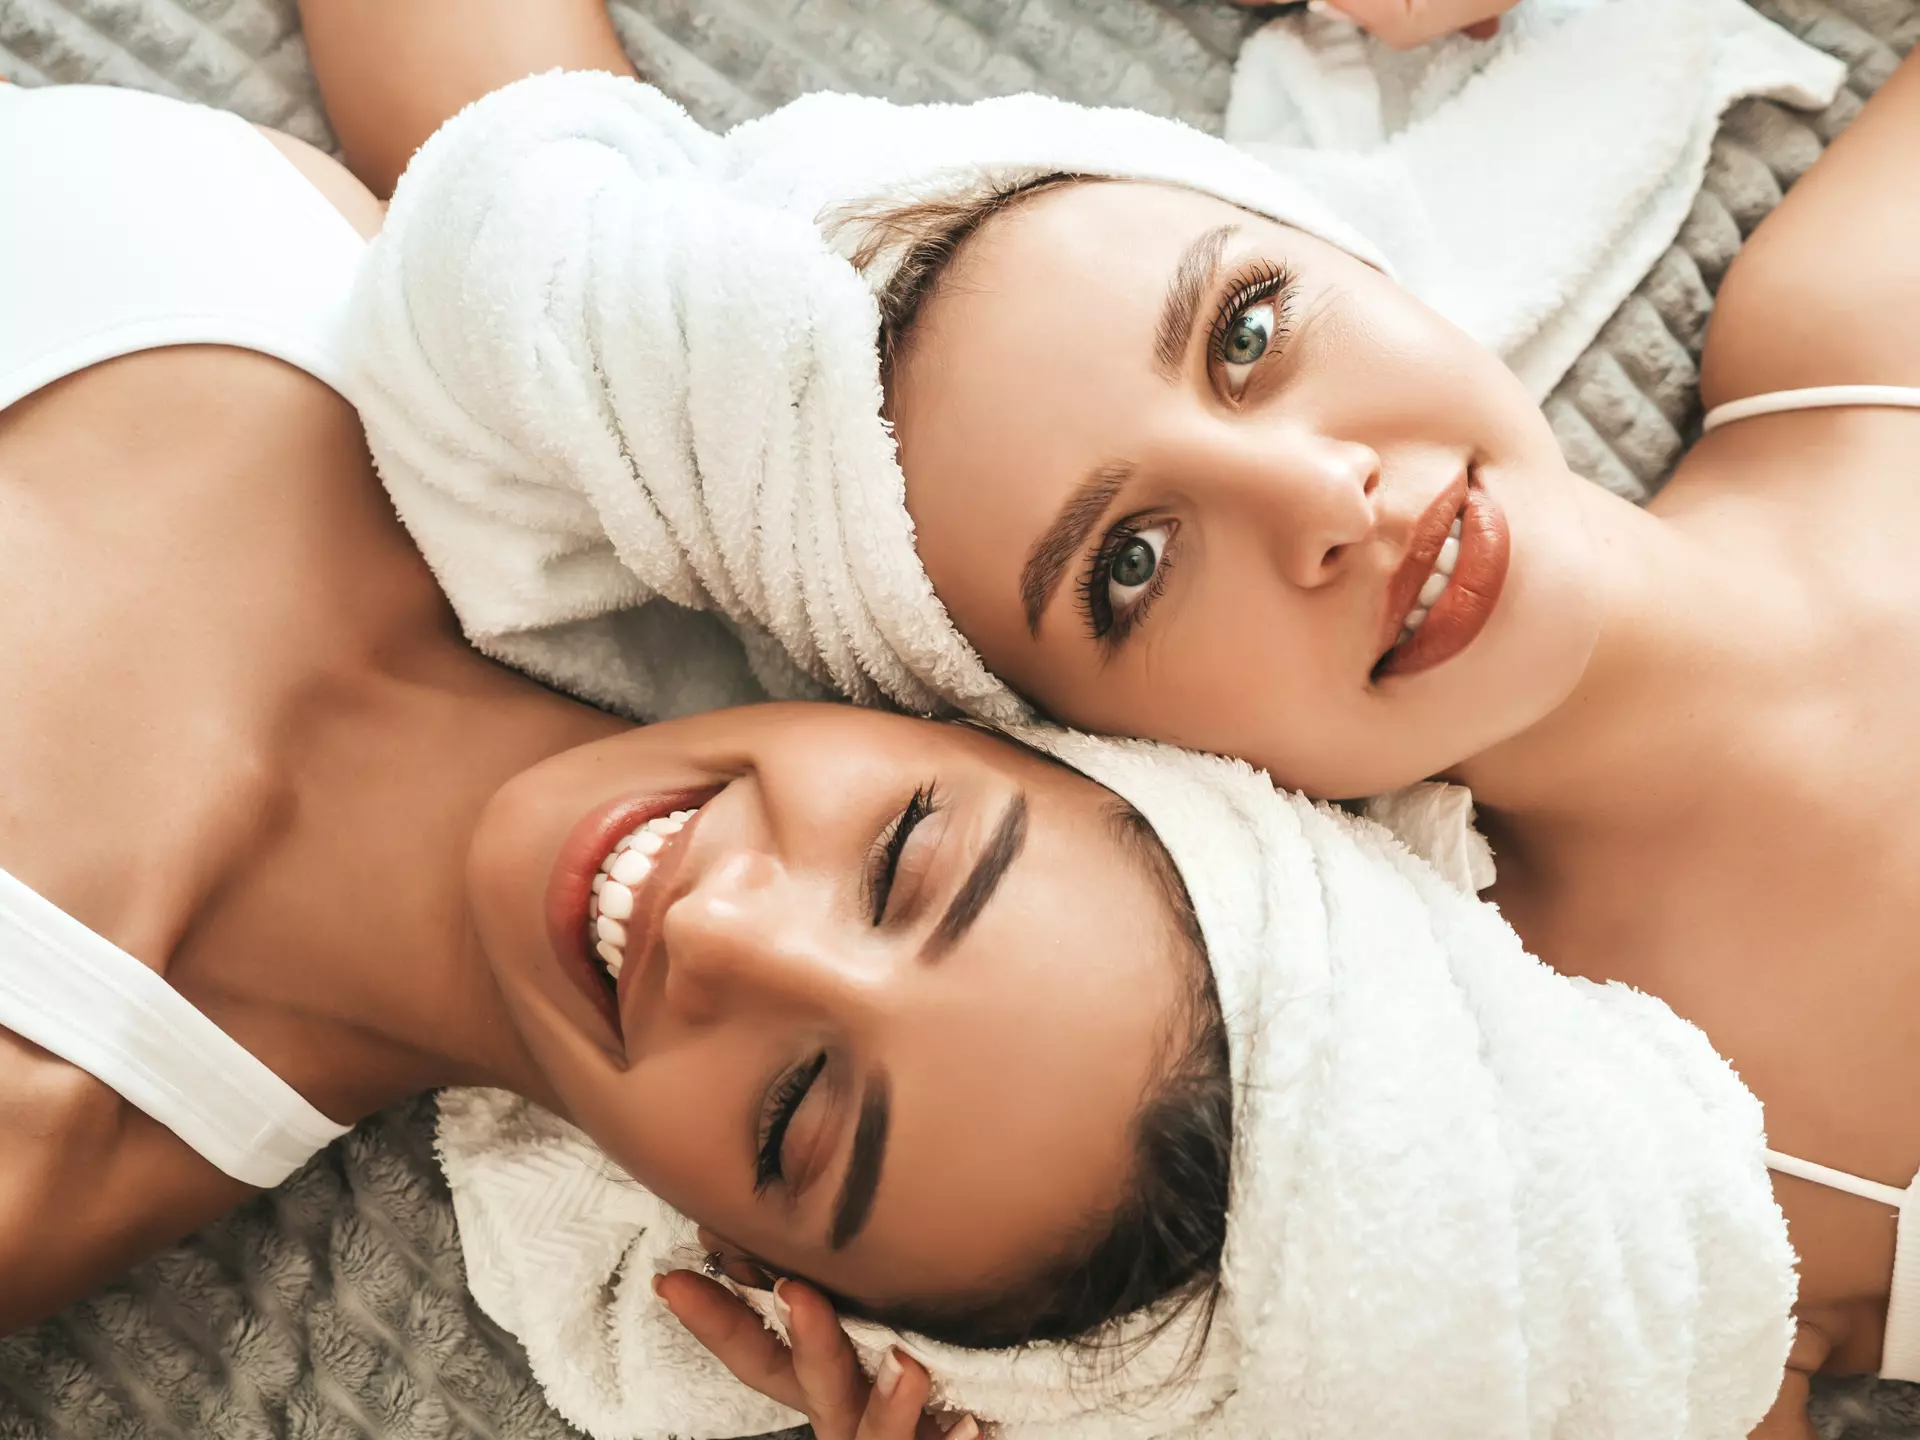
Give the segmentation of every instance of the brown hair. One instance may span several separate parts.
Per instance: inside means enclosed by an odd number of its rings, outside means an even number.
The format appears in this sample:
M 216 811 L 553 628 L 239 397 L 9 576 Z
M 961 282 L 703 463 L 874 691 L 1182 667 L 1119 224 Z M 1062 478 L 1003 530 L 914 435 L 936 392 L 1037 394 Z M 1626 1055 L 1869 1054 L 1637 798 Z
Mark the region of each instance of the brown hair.
M 1101 177 L 1056 172 L 1014 182 L 1004 182 L 985 189 L 888 205 L 853 206 L 837 213 L 828 224 L 829 234 L 854 226 L 863 232 L 849 259 L 863 273 L 891 251 L 902 252 L 892 272 L 876 294 L 881 319 L 878 340 L 883 386 L 889 387 L 895 365 L 907 346 L 917 319 L 945 271 L 963 247 L 987 222 L 1038 196 L 1074 183 L 1098 181 Z

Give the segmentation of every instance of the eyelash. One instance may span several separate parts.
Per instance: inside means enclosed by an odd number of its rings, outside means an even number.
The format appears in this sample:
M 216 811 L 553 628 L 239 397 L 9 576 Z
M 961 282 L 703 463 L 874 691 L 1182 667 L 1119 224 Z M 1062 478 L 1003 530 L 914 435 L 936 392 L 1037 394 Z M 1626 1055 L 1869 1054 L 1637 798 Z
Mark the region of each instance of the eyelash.
M 1290 307 L 1297 282 L 1296 273 L 1286 265 L 1258 259 L 1250 264 L 1235 281 L 1223 300 L 1208 338 L 1208 354 L 1211 365 L 1225 365 L 1224 348 L 1228 334 L 1243 315 L 1262 301 L 1276 299 L 1275 334 L 1264 359 L 1287 338 Z
M 872 924 L 876 927 L 882 923 L 904 849 L 914 829 L 939 807 L 935 784 L 930 782 L 915 791 L 904 807 L 874 841 L 869 853 L 866 888 Z
M 1115 617 L 1108 592 L 1110 569 L 1120 550 L 1134 537 L 1158 523 L 1150 516 L 1131 516 L 1122 521 L 1106 534 L 1076 583 L 1082 613 L 1092 638 L 1103 643 L 1110 652 L 1118 649 L 1147 614 L 1156 598 L 1161 594 L 1174 561 L 1176 535 L 1170 535 L 1148 587 L 1124 613 Z
M 1110 652 L 1119 648 L 1147 615 L 1155 599 L 1162 593 L 1175 555 L 1174 536 L 1170 534 L 1148 589 L 1121 615 L 1114 616 L 1108 593 L 1109 570 L 1120 550 L 1142 531 L 1153 527 L 1150 517 L 1134 516 L 1123 521 L 1108 532 L 1086 566 L 1078 583 L 1081 610 L 1093 639 L 1104 643 Z M 1295 272 L 1286 266 L 1263 260 L 1249 264 L 1227 292 L 1208 337 L 1208 354 L 1212 365 L 1225 365 L 1225 342 L 1236 322 L 1262 301 L 1276 300 L 1275 331 L 1262 360 L 1287 338 L 1290 304 L 1297 282 Z
M 782 1177 L 782 1154 L 785 1137 L 797 1111 L 828 1062 L 824 1053 L 783 1076 L 769 1093 L 764 1106 L 756 1154 L 754 1189 L 758 1195 Z M 870 848 L 866 869 L 868 898 L 874 926 L 881 924 L 903 851 L 915 827 L 935 811 L 938 802 L 934 783 L 918 787 L 900 812 L 886 826 Z
M 806 1064 L 787 1073 L 769 1094 L 763 1113 L 756 1156 L 754 1191 L 761 1194 L 776 1180 L 783 1178 L 782 1155 L 786 1134 L 797 1111 L 827 1063 L 827 1056 L 822 1052 Z

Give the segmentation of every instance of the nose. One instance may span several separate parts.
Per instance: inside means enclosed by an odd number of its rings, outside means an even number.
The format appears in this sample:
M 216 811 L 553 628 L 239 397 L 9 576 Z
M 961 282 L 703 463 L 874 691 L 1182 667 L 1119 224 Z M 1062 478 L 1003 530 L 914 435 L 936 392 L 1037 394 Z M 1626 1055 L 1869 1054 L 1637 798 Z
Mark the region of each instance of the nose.
M 787 1015 L 828 1015 L 849 1026 L 885 1008 L 894 967 L 884 946 L 859 944 L 844 922 L 835 924 L 831 898 L 823 889 L 789 873 L 777 856 L 745 847 L 713 858 L 692 888 L 669 905 L 662 922 L 665 971 L 662 1002 L 690 1025 L 709 1025 L 748 1011 L 774 1011 Z
M 1373 535 L 1378 520 L 1376 498 L 1382 476 L 1379 454 L 1366 444 L 1326 436 L 1309 429 L 1290 427 L 1235 436 L 1230 452 L 1219 456 L 1215 475 L 1224 499 L 1266 541 L 1283 576 L 1302 589 L 1317 588 L 1340 576 L 1353 550 Z

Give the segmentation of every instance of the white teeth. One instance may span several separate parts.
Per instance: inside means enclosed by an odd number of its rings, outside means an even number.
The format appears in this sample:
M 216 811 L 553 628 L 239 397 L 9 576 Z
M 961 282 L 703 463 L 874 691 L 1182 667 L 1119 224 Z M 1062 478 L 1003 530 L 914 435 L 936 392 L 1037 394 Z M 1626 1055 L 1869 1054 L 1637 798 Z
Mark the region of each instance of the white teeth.
M 1418 612 L 1424 619 L 1424 609 L 1429 608 L 1437 601 L 1448 583 L 1450 577 L 1437 569 L 1429 575 L 1418 596 L 1418 606 L 1423 608 Z M 1410 615 L 1408 619 L 1409 624 L 1415 623 Z
M 1405 621 L 1405 628 L 1410 633 L 1417 630 L 1429 613 L 1427 608 L 1417 608 L 1410 612 Z
M 1436 561 L 1436 570 L 1450 577 L 1454 571 L 1460 551 L 1460 544 L 1457 538 L 1450 536 L 1443 544 Z
M 1457 516 L 1449 531 L 1449 537 L 1456 540 L 1460 537 L 1462 530 L 1462 518 Z
M 605 964 L 610 973 L 617 979 L 624 965 L 624 954 L 618 947 L 604 940 L 596 942 L 596 951 Z
M 630 940 L 625 923 L 632 917 L 636 907 L 636 889 L 646 881 L 654 867 L 654 860 L 673 836 L 681 832 L 698 811 L 687 809 L 656 817 L 621 838 L 603 861 L 599 872 L 592 879 L 587 918 L 589 937 L 610 974 L 617 979 L 624 964 L 624 948 Z
M 610 878 L 631 890 L 646 878 L 652 870 L 652 860 L 637 851 L 625 851 L 616 856 L 608 871 Z

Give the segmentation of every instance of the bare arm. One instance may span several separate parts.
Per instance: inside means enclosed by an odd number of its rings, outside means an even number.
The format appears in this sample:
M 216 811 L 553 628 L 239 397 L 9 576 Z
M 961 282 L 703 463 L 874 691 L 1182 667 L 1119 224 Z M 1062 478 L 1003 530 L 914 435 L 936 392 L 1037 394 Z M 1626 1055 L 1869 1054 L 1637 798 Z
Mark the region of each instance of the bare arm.
M 1704 355 L 1701 395 L 1708 406 L 1775 390 L 1839 384 L 1920 385 L 1920 264 L 1920 164 L 1920 51 L 1915 51 L 1749 239 L 1721 286 Z
M 444 121 L 476 98 L 524 76 L 557 68 L 606 70 L 620 75 L 634 75 L 602 0 L 333 0 L 301 0 L 300 8 L 307 45 L 325 105 L 350 169 L 379 197 L 387 197 L 412 154 Z
M 1809 1376 L 1803 1371 L 1788 1370 L 1773 1406 L 1761 1423 L 1752 1433 L 1750 1440 L 1817 1440 L 1817 1434 L 1808 1415 Z

